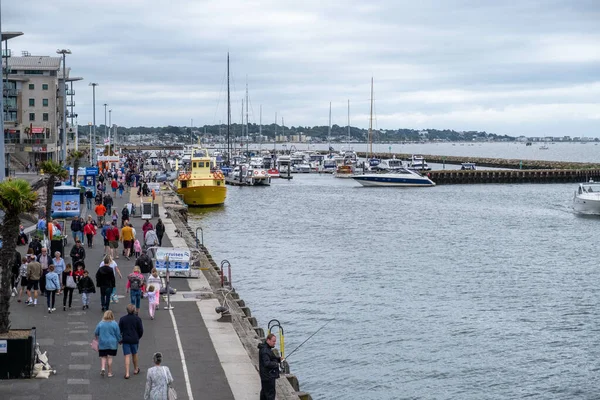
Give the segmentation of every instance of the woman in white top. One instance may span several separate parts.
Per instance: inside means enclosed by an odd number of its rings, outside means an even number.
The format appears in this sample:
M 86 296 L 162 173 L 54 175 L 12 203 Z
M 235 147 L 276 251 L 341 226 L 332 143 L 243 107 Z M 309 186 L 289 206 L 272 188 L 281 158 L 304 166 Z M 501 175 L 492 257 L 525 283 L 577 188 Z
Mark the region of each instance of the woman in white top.
M 147 279 L 147 286 L 153 285 L 157 294 L 155 301 L 156 308 L 158 309 L 159 305 L 160 292 L 162 284 L 162 280 L 159 276 L 156 268 L 153 268 Z

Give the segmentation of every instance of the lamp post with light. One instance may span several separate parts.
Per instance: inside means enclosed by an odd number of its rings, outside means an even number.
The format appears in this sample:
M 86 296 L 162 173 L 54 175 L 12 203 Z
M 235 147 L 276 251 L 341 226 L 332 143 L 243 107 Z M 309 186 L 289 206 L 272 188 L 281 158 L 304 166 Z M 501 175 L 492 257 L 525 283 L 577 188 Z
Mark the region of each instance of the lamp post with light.
M 92 165 L 96 165 L 96 121 L 95 116 L 96 118 L 95 107 L 95 87 L 99 85 L 98 84 L 93 82 L 88 85 L 93 87 L 93 132 L 91 141 L 92 151 Z
M 61 124 L 61 138 L 62 144 L 61 157 L 61 161 L 64 163 L 66 159 L 67 148 L 66 143 L 67 140 L 66 135 L 66 115 L 67 117 L 66 108 L 66 93 L 67 89 L 66 76 L 66 70 L 65 66 L 66 60 L 66 55 L 71 53 L 70 49 L 59 49 L 55 52 L 58 54 L 62 54 L 62 58 L 63 68 L 62 66 L 63 77 L 61 89 L 63 102 Z

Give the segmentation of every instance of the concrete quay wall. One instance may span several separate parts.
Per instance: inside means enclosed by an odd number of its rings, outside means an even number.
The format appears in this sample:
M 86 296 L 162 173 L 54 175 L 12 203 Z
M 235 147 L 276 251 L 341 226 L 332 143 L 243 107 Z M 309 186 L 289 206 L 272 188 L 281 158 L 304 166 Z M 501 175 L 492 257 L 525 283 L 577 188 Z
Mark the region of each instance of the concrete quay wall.
M 225 301 L 229 309 L 229 314 L 221 318 L 222 324 L 231 323 L 237 334 L 247 354 L 257 371 L 259 367 L 258 352 L 257 346 L 265 337 L 265 330 L 258 325 L 257 319 L 253 317 L 250 309 L 235 290 L 231 292 L 221 287 L 220 266 L 213 258 L 206 247 L 196 239 L 196 235 L 192 228 L 187 224 L 187 211 L 172 189 L 168 189 L 163 194 L 163 199 L 170 197 L 170 201 L 163 201 L 163 206 L 167 212 L 168 216 L 174 224 L 190 249 L 198 249 L 195 268 L 200 269 L 209 283 L 214 297 L 218 299 L 221 304 Z M 277 381 L 277 398 L 281 400 L 312 400 L 310 394 L 300 390 L 298 379 L 294 374 L 282 374 L 282 378 Z

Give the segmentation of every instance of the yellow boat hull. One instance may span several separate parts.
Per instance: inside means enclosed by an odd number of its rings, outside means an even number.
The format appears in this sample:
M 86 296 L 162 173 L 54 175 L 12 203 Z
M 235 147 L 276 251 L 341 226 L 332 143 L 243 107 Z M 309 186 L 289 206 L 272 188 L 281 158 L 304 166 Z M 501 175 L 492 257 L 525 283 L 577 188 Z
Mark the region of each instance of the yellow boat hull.
M 226 197 L 226 189 L 225 184 L 221 186 L 199 186 L 183 188 L 178 188 L 177 193 L 182 197 L 185 204 L 189 206 L 211 206 L 224 204 Z

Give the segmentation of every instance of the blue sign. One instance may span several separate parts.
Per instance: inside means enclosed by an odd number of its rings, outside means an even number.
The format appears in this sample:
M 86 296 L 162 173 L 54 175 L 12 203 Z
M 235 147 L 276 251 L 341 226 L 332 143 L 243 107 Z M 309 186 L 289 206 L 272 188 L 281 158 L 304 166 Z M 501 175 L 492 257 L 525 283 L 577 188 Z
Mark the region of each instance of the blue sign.
M 52 198 L 52 218 L 65 218 L 79 216 L 80 214 L 80 189 L 70 186 L 59 186 L 54 188 L 54 192 Z

